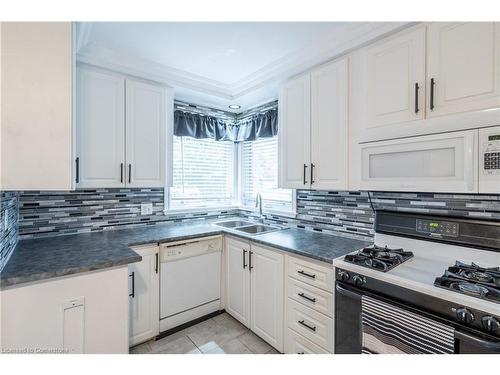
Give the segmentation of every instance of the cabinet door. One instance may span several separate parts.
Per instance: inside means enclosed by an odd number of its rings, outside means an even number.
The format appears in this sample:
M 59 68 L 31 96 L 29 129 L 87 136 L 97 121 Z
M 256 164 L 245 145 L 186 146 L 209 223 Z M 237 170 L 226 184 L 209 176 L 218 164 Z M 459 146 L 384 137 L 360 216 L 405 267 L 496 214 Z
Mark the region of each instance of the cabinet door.
M 311 75 L 311 170 L 310 176 L 312 189 L 332 190 L 347 189 L 347 146 L 348 142 L 347 121 L 348 70 L 347 59 L 342 59 L 314 71 Z
M 166 109 L 166 97 L 165 88 L 154 85 L 132 80 L 126 80 L 126 151 L 127 175 L 126 184 L 131 187 L 165 187 L 165 179 Z
M 478 181 L 477 168 L 478 164 L 477 141 L 477 130 L 470 130 L 461 132 L 452 132 L 443 134 L 413 137 L 402 139 L 369 143 L 360 145 L 361 159 L 361 178 L 360 189 L 369 190 L 440 192 L 478 193 Z
M 252 244 L 251 249 L 251 268 L 250 273 L 251 277 L 251 330 L 279 351 L 283 352 L 284 299 L 284 256 L 280 253 L 262 248 Z
M 310 183 L 309 175 L 310 161 L 310 76 L 306 75 L 290 81 L 285 84 L 280 93 L 279 110 L 279 136 L 280 160 L 279 164 L 280 170 L 280 187 L 285 188 L 308 188 Z
M 248 327 L 250 326 L 250 284 L 248 268 L 250 246 L 246 243 L 230 239 L 226 239 L 225 244 L 226 268 L 226 294 L 225 307 L 227 312 L 243 324 Z
M 77 71 L 77 137 L 78 179 L 77 187 L 84 188 L 107 187 L 124 187 L 125 174 L 124 167 L 125 156 L 124 144 L 125 140 L 124 107 L 125 95 L 123 78 L 103 72 L 81 67 Z
M 73 121 L 73 83 L 74 68 L 73 27 L 71 22 L 3 22 L 1 26 L 1 106 L 1 163 L 0 167 L 1 181 L 0 190 L 74 190 L 74 179 L 73 175 L 75 159 L 73 143 L 74 136 Z
M 385 125 L 417 120 L 424 118 L 425 68 L 425 28 L 421 27 L 416 29 L 379 42 L 366 50 L 366 67 L 367 71 L 366 106 L 367 113 L 366 128 L 380 127 Z
M 493 22 L 475 22 L 471 23 L 431 23 L 428 28 L 428 52 L 427 56 L 428 86 L 428 102 L 435 107 L 428 112 L 428 117 L 498 107 L 500 106 L 500 24 Z M 434 80 L 434 88 L 430 87 L 429 81 Z M 433 103 L 430 102 L 431 96 L 431 90 L 433 90 Z
M 129 305 L 130 339 L 129 344 L 132 346 L 152 338 L 159 334 L 159 301 L 158 246 L 153 247 L 135 248 L 133 249 L 142 256 L 142 261 L 129 265 L 130 290 Z

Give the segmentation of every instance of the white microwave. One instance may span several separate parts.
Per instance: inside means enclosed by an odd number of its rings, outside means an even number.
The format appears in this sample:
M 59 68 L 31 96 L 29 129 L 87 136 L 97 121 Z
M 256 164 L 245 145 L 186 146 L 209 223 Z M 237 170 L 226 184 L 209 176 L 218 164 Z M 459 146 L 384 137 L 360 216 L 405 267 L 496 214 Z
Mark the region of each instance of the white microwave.
M 488 128 L 468 130 L 366 143 L 360 144 L 361 162 L 360 189 L 367 190 L 430 192 L 483 193 L 500 194 L 500 126 Z

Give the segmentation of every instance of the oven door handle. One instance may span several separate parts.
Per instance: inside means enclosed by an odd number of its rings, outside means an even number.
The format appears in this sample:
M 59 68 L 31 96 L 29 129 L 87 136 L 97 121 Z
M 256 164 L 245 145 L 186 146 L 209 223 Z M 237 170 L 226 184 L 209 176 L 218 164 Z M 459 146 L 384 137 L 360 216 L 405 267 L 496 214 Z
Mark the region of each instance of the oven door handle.
M 477 346 L 485 349 L 485 352 L 492 353 L 500 353 L 500 341 L 492 342 L 494 341 L 485 340 L 476 336 L 471 335 L 461 331 L 455 330 L 455 338 L 461 341 L 470 342 Z
M 335 288 L 338 293 L 347 297 L 359 299 L 361 295 L 361 294 L 356 293 L 346 289 L 341 286 L 340 286 L 337 282 Z

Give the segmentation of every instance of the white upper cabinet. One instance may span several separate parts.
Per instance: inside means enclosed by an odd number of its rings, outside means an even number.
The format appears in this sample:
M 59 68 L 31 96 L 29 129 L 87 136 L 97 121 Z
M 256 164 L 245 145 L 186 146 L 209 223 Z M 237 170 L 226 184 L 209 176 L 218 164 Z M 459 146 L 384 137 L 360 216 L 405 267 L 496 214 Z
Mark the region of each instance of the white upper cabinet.
M 310 111 L 311 107 L 310 98 L 310 75 L 305 75 L 287 82 L 282 88 L 280 95 L 279 106 L 279 121 L 280 167 L 281 171 L 280 176 L 280 187 L 287 188 L 309 188 L 310 180 L 310 174 L 309 170 L 310 166 Z
M 279 106 L 280 130 L 279 139 L 280 153 L 281 187 L 287 188 L 320 189 L 347 189 L 347 166 L 348 122 L 348 61 L 346 57 L 316 69 L 311 73 L 289 81 L 282 88 Z
M 126 83 L 126 135 L 127 185 L 133 187 L 161 187 L 165 185 L 165 173 L 166 115 L 166 103 L 165 90 L 161 87 L 128 79 Z
M 428 27 L 427 64 L 428 92 L 428 117 L 440 116 L 455 113 L 492 108 L 500 106 L 500 24 L 493 22 L 476 22 L 472 23 L 431 23 Z
M 470 129 L 498 125 L 500 116 L 500 24 L 492 22 L 450 23 L 437 22 L 415 26 L 355 52 L 350 55 L 350 81 L 349 120 L 351 142 L 363 142 Z
M 82 66 L 78 68 L 77 95 L 77 146 L 76 171 L 77 188 L 148 187 L 165 187 L 167 171 L 166 163 L 167 151 L 171 153 L 171 142 L 167 139 L 172 136 L 173 108 L 173 90 L 157 85 L 127 78 L 120 75 Z
M 125 115 L 125 81 L 121 77 L 111 74 L 85 68 L 79 68 L 77 74 L 77 155 L 76 164 L 77 168 L 76 175 L 77 186 L 81 188 L 94 187 L 122 187 L 124 183 L 125 137 L 125 129 L 124 125 Z
M 0 189 L 9 190 L 70 190 L 74 188 L 73 107 L 73 81 L 74 77 L 73 24 L 69 22 L 2 22 L 1 26 L 1 133 L 1 182 Z
M 376 127 L 396 123 L 424 119 L 425 47 L 425 27 L 420 27 L 410 32 L 402 33 L 377 43 L 366 50 L 366 66 L 367 72 L 366 83 L 367 87 L 366 94 L 367 128 Z
M 311 74 L 311 169 L 310 180 L 311 188 L 318 189 L 347 189 L 347 182 L 348 120 L 347 116 L 348 110 L 348 59 L 342 59 L 315 70 Z

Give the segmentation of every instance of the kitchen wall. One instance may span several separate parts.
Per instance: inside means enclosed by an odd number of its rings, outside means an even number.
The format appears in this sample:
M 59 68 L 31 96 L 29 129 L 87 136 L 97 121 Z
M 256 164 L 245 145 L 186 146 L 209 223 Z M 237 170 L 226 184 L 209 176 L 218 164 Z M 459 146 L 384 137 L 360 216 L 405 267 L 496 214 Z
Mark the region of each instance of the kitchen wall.
M 18 241 L 18 198 L 19 194 L 16 192 L 0 192 L 0 272 L 8 260 Z
M 73 192 L 19 192 L 19 238 L 28 238 L 106 230 L 141 225 L 153 225 L 160 222 L 175 222 L 196 219 L 219 218 L 238 214 L 248 217 L 254 217 L 254 212 L 245 210 L 233 210 L 171 215 L 165 216 L 163 212 L 164 200 L 163 189 L 108 189 L 84 190 Z M 413 193 L 372 192 L 369 197 L 367 192 L 297 190 L 297 215 L 295 219 L 276 215 L 268 215 L 268 222 L 331 234 L 339 234 L 351 237 L 364 239 L 372 237 L 374 217 L 371 204 L 377 209 L 385 209 L 462 217 L 500 220 L 500 195 L 477 195 Z M 153 215 L 140 216 L 140 203 L 149 202 L 153 204 Z M 12 247 L 14 230 L 10 230 L 2 238 L 8 237 Z M 12 202 L 17 193 L 4 193 L 11 197 L 4 202 Z M 10 209 L 11 215 L 18 211 Z

